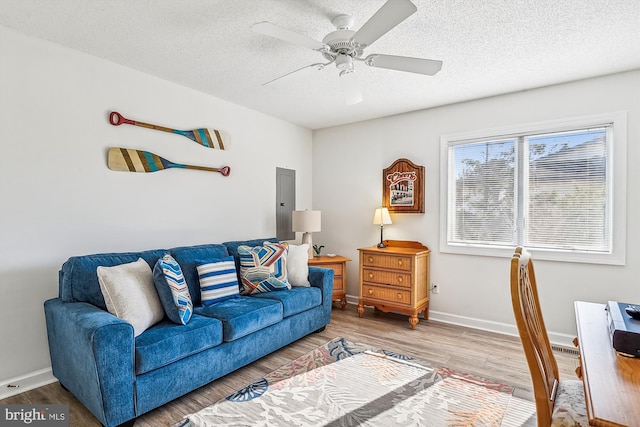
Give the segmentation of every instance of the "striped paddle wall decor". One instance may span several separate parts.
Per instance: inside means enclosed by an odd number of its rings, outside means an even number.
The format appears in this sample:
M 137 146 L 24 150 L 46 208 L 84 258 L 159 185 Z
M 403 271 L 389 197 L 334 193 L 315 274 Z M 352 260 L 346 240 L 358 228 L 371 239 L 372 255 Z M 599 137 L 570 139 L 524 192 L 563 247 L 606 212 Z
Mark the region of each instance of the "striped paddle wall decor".
M 111 170 L 131 172 L 140 172 L 144 173 L 173 168 L 199 170 L 213 172 L 217 172 L 225 176 L 229 176 L 231 169 L 227 166 L 216 168 L 203 166 L 178 164 L 147 151 L 124 148 L 112 147 L 108 153 L 108 166 Z
M 207 148 L 212 148 L 224 150 L 230 149 L 231 145 L 231 139 L 229 134 L 223 131 L 211 128 L 202 128 L 190 130 L 180 130 L 134 120 L 127 119 L 118 112 L 114 111 L 110 113 L 109 120 L 112 125 L 119 126 L 122 124 L 128 124 L 165 132 L 172 133 L 184 136 L 197 143 Z
M 111 149 L 109 153 L 109 163 L 115 162 L 121 165 L 126 165 L 126 168 L 120 169 L 119 170 L 125 169 L 131 172 L 153 172 L 171 167 L 166 160 L 152 153 L 133 149 L 121 148 Z
M 200 144 L 205 147 L 219 149 L 223 150 L 228 149 L 230 144 L 224 142 L 222 133 L 215 129 L 198 129 L 191 131 L 174 130 L 172 132 L 184 136 Z

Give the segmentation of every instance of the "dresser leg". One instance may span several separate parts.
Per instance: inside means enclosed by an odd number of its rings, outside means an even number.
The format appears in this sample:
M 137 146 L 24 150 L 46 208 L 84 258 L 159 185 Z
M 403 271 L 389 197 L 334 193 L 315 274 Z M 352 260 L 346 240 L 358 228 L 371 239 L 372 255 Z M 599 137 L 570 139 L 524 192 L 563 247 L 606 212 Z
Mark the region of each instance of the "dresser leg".
M 409 322 L 411 325 L 411 329 L 414 330 L 416 329 L 416 325 L 418 324 L 419 320 L 416 314 L 411 314 L 409 318 Z
M 363 304 L 359 304 L 357 310 L 360 318 L 364 317 L 363 316 L 364 311 L 364 307 Z
M 344 310 L 346 306 L 347 303 L 346 298 L 347 297 L 343 297 L 340 301 L 341 309 Z

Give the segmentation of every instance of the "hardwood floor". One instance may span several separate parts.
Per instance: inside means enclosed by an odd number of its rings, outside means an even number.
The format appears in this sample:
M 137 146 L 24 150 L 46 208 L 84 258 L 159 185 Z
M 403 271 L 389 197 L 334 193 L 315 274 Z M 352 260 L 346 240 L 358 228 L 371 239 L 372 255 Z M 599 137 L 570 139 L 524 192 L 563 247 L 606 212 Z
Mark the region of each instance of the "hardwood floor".
M 140 417 L 135 423 L 135 427 L 151 427 L 168 426 L 224 397 L 283 365 L 336 337 L 343 337 L 350 341 L 366 343 L 377 347 L 391 350 L 420 359 L 428 360 L 467 372 L 502 380 L 527 390 L 531 389 L 529 373 L 521 346 L 518 338 L 421 319 L 415 330 L 411 330 L 406 316 L 379 312 L 367 308 L 362 319 L 358 317 L 355 306 L 349 304 L 343 312 L 337 304 L 333 310 L 331 323 L 323 332 L 312 334 L 249 365 Z M 46 403 L 70 405 L 71 427 L 88 427 L 101 425 L 83 405 L 56 382 L 0 401 L 1 404 Z M 561 378 L 568 379 L 575 378 L 574 370 L 577 365 L 577 356 L 569 353 L 556 352 Z

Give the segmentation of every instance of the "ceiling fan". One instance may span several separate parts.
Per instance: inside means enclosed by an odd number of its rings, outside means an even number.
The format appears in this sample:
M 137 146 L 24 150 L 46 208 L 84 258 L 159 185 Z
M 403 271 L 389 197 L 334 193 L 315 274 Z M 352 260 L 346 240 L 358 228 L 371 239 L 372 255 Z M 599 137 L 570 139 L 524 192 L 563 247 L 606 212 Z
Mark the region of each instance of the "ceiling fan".
M 357 31 L 350 30 L 354 23 L 353 17 L 346 15 L 339 15 L 332 20 L 333 25 L 338 29 L 325 36 L 321 42 L 294 31 L 266 21 L 257 23 L 252 26 L 252 31 L 320 52 L 328 62 L 311 64 L 295 70 L 262 84 L 265 85 L 307 68 L 314 67 L 321 70 L 328 65 L 334 64 L 338 70 L 346 105 L 356 104 L 362 101 L 362 94 L 355 75 L 354 62 L 362 62 L 368 66 L 428 75 L 434 75 L 442 68 L 442 61 L 402 56 L 379 54 L 371 54 L 365 57 L 364 50 L 385 34 L 418 10 L 410 0 L 389 0 Z

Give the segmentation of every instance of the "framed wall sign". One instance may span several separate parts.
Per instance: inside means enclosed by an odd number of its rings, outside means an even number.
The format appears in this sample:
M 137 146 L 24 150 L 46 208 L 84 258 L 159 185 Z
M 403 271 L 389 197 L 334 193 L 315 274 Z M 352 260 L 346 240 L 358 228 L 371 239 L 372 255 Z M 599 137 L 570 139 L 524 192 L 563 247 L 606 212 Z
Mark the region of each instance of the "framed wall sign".
M 403 213 L 425 213 L 424 200 L 424 190 L 425 168 L 417 165 L 407 159 L 402 158 L 395 161 L 388 167 L 383 170 L 382 184 L 383 186 L 383 205 L 387 207 L 390 212 Z

